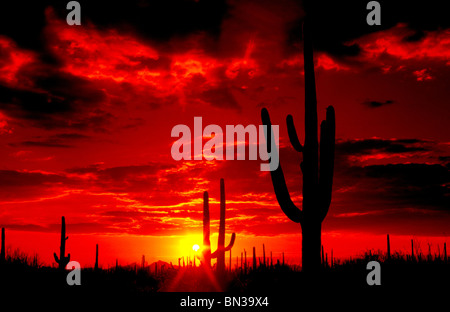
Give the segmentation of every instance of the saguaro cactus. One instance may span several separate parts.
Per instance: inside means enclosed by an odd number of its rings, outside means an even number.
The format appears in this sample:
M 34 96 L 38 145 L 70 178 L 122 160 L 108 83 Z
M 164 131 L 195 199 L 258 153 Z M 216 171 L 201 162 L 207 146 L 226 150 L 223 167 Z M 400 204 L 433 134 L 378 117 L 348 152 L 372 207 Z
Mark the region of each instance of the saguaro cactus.
M 265 246 L 263 243 L 263 263 L 264 269 L 266 266 L 266 261 L 265 250 Z
M 387 258 L 389 259 L 391 258 L 390 247 L 390 241 L 389 234 L 387 234 Z
M 225 270 L 225 252 L 230 251 L 234 245 L 236 234 L 232 233 L 231 239 L 229 244 L 225 248 L 225 222 L 226 218 L 225 213 L 225 194 L 224 179 L 220 179 L 220 221 L 219 226 L 218 247 L 215 252 L 211 253 L 210 240 L 210 227 L 209 204 L 209 200 L 208 193 L 204 192 L 203 226 L 203 245 L 204 249 L 203 254 L 205 261 L 206 265 L 210 267 L 212 258 L 217 258 L 217 271 L 223 273 Z
M 224 180 L 223 177 L 220 181 L 220 219 L 219 228 L 218 243 L 218 247 L 216 251 L 212 254 L 212 258 L 217 258 L 217 269 L 220 273 L 225 271 L 225 252 L 230 250 L 234 245 L 236 235 L 233 231 L 230 242 L 226 248 L 225 245 L 225 222 L 226 218 L 225 213 L 226 209 L 225 204 L 225 191 Z
M 211 265 L 211 256 L 210 235 L 210 223 L 209 204 L 209 200 L 208 193 L 206 190 L 203 195 L 203 252 L 204 262 L 209 268 Z
M 447 258 L 447 252 L 446 243 L 444 243 L 444 260 L 446 263 L 448 259 Z
M 97 271 L 99 266 L 98 265 L 98 244 L 96 244 L 96 252 L 95 263 L 94 270 L 95 270 Z
M 1 247 L 0 260 L 1 264 L 3 261 L 4 263 L 6 258 L 5 245 L 5 228 L 2 227 L 1 242 Z
M 247 272 L 247 266 L 248 268 L 247 261 L 247 256 L 245 248 L 244 251 L 244 262 L 245 260 L 244 265 L 245 272 Z
M 302 233 L 302 270 L 312 272 L 320 270 L 321 236 L 321 225 L 328 212 L 331 201 L 334 164 L 335 138 L 335 114 L 333 106 L 329 106 L 326 111 L 326 120 L 322 121 L 320 129 L 320 156 L 319 154 L 317 106 L 314 67 L 311 31 L 308 29 L 309 25 L 306 21 L 303 26 L 304 52 L 305 102 L 305 139 L 304 146 L 301 145 L 297 135 L 292 116 L 288 114 L 286 121 L 291 144 L 296 151 L 303 154 L 303 160 L 300 165 L 303 175 L 303 198 L 302 209 L 297 208 L 291 199 L 284 176 L 281 165 L 275 170 L 271 171 L 271 178 L 277 200 L 281 208 L 288 218 L 301 225 Z M 262 108 L 261 115 L 263 124 L 267 126 L 267 147 L 270 151 L 271 123 L 267 108 Z
M 70 260 L 70 252 L 65 258 L 65 241 L 69 238 L 66 235 L 65 219 L 63 215 L 62 217 L 61 234 L 60 251 L 60 255 L 59 259 L 56 253 L 54 253 L 54 257 L 55 261 L 59 264 L 59 269 L 65 269 Z

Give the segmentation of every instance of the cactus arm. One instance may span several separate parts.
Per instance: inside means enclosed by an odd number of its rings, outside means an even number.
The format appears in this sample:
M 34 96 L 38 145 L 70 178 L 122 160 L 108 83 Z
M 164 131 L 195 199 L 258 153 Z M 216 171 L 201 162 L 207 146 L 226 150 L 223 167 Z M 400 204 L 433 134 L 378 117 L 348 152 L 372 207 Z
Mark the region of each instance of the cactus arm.
M 291 199 L 289 194 L 282 169 L 281 165 L 280 163 L 276 170 L 271 171 L 271 176 L 272 182 L 277 200 L 282 210 L 289 219 L 297 223 L 301 223 L 303 218 L 302 211 L 295 206 Z M 263 108 L 261 112 L 261 118 L 263 123 L 267 128 L 267 138 L 266 140 L 268 145 L 267 149 L 269 150 L 270 143 L 271 141 L 270 137 L 271 133 L 271 123 L 269 114 L 266 108 Z
M 236 237 L 236 234 L 234 233 L 233 232 L 231 238 L 230 242 L 227 247 L 224 248 L 224 251 L 227 252 L 231 250 L 234 245 Z M 220 252 L 218 247 L 218 249 L 212 253 L 211 254 L 211 258 L 217 258 L 218 253 Z
M 225 247 L 224 251 L 226 251 L 226 252 L 231 250 L 234 245 L 236 237 L 236 234 L 234 233 L 233 232 L 231 238 L 230 242 L 227 247 Z
M 56 253 L 54 253 L 54 258 L 57 264 L 58 263 L 59 265 L 60 259 L 59 261 L 58 257 Z
M 300 142 L 297 135 L 297 131 L 296 131 L 292 116 L 292 115 L 289 114 L 286 119 L 286 121 L 288 132 L 289 137 L 291 144 L 293 147 L 297 152 L 301 152 L 303 151 L 303 147 Z
M 320 213 L 321 221 L 323 221 L 327 214 L 331 203 L 334 166 L 335 140 L 335 114 L 333 106 L 327 107 L 326 120 L 322 121 L 321 126 L 320 156 L 320 166 L 319 187 L 320 209 L 321 209 Z

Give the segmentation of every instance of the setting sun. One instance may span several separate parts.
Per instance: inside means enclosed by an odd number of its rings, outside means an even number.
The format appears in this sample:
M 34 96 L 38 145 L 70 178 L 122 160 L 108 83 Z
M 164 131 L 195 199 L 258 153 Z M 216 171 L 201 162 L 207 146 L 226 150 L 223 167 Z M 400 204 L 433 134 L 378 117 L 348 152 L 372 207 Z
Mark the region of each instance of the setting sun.
M 196 253 L 199 249 L 200 248 L 198 244 L 194 244 L 192 248 Z

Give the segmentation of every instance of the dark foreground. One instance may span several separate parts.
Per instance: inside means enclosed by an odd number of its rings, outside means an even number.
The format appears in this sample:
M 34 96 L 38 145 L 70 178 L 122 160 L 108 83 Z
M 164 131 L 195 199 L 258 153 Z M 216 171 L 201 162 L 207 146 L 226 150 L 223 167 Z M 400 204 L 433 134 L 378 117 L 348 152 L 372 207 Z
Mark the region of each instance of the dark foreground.
M 363 310 L 375 308 L 397 307 L 403 310 L 407 307 L 418 308 L 418 304 L 425 304 L 428 308 L 448 305 L 450 270 L 450 263 L 441 258 L 417 259 L 408 259 L 400 256 L 389 259 L 367 255 L 360 258 L 323 268 L 321 273 L 312 277 L 305 276 L 301 271 L 289 266 L 262 266 L 255 269 L 237 270 L 218 277 L 216 272 L 206 271 L 202 268 L 170 268 L 155 275 L 148 270 L 121 267 L 105 270 L 82 269 L 81 274 L 81 286 L 69 286 L 66 281 L 67 271 L 36 265 L 20 259 L 9 259 L 0 266 L 1 302 L 15 301 L 15 307 L 37 306 L 48 306 L 52 310 L 57 308 L 56 304 L 80 308 L 96 306 L 106 308 L 117 308 L 124 305 L 130 309 L 143 308 L 152 311 L 295 311 L 311 311 L 306 306 L 321 310 L 326 307 L 332 308 L 339 306 Z M 369 286 L 365 280 L 369 271 L 365 267 L 370 260 L 378 260 L 381 265 L 381 286 Z M 197 299 L 214 299 L 214 306 L 191 306 L 193 299 L 197 304 L 207 302 Z

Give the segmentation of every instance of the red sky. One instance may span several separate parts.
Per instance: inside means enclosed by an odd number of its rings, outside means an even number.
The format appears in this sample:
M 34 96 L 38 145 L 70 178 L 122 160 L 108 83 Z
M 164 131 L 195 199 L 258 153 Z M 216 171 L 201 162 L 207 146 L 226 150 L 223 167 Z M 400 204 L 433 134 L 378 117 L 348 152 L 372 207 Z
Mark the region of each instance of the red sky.
M 302 4 L 292 1 L 231 1 L 216 7 L 200 2 L 185 2 L 185 11 L 193 15 L 193 21 L 177 11 L 171 15 L 163 4 L 156 6 L 142 1 L 117 12 L 109 20 L 100 16 L 94 7 L 82 7 L 82 26 L 68 26 L 65 22 L 66 9 L 54 4 L 40 5 L 35 11 L 36 26 L 27 37 L 21 30 L 2 27 L 0 38 L 0 142 L 2 146 L 0 176 L 0 226 L 6 227 L 8 247 L 30 253 L 37 252 L 45 263 L 52 263 L 52 253 L 58 250 L 61 215 L 66 217 L 68 235 L 67 250 L 83 265 L 93 265 L 95 243 L 100 244 L 100 257 L 104 267 L 118 259 L 124 263 L 139 261 L 143 253 L 149 262 L 158 259 L 176 262 L 178 257 L 190 254 L 193 243 L 201 243 L 202 193 L 209 190 L 213 233 L 217 233 L 218 219 L 219 179 L 225 178 L 227 206 L 227 237 L 236 232 L 235 256 L 255 245 L 260 249 L 263 243 L 278 256 L 284 251 L 290 263 L 300 260 L 300 227 L 286 218 L 276 202 L 269 174 L 259 171 L 260 161 L 173 161 L 170 152 L 172 143 L 171 130 L 176 124 L 185 124 L 193 129 L 194 116 L 202 116 L 204 125 L 260 125 L 260 109 L 267 106 L 273 123 L 280 125 L 280 157 L 292 198 L 301 207 L 301 179 L 299 155 L 290 147 L 285 124 L 285 116 L 292 113 L 302 141 L 304 92 L 301 34 L 298 30 L 304 15 Z M 406 15 L 395 20 L 387 11 L 388 25 L 368 31 L 364 24 L 366 11 L 356 11 L 361 17 L 336 27 L 342 31 L 337 38 L 320 19 L 317 23 L 315 60 L 319 119 L 323 120 L 328 104 L 336 109 L 337 144 L 332 206 L 323 224 L 324 248 L 341 258 L 369 249 L 384 249 L 386 233 L 391 234 L 392 248 L 407 251 L 411 237 L 423 243 L 422 249 L 430 241 L 435 248 L 449 238 L 449 155 L 448 110 L 450 67 L 450 26 L 444 23 L 420 23 Z M 161 18 L 156 21 L 142 19 L 144 12 Z M 19 14 L 12 7 L 9 15 Z M 32 20 L 22 28 L 32 27 Z

